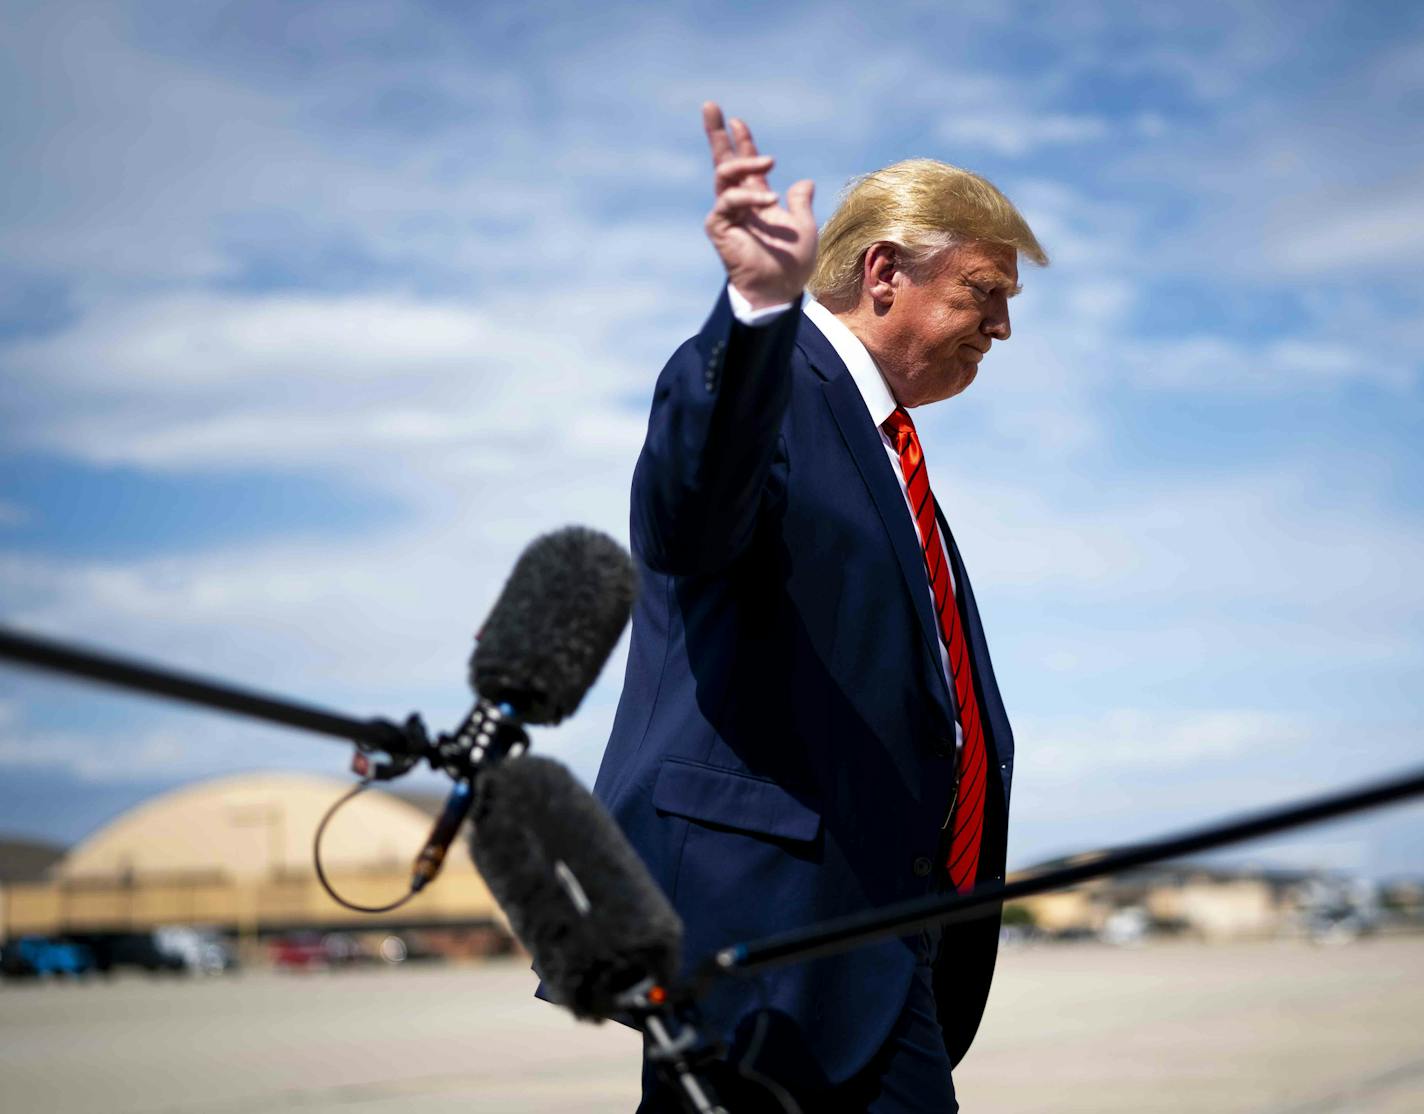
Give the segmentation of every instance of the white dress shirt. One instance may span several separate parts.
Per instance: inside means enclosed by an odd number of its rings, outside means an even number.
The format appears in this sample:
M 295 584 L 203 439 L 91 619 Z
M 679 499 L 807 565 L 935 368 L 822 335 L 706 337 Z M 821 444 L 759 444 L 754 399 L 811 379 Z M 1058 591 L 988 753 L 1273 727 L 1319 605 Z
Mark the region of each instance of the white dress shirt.
M 876 427 L 898 484 L 917 539 L 919 534 L 898 454 L 883 426 L 898 405 L 880 369 L 862 342 L 831 312 L 808 296 L 803 302 L 803 312 L 822 333 L 845 365 L 857 387 L 872 421 Z M 728 283 L 728 297 L 733 314 L 742 324 L 753 327 L 766 325 L 790 308 L 790 303 L 754 309 L 741 293 Z M 956 750 L 962 754 L 963 736 L 948 649 L 941 636 L 938 641 L 942 667 L 955 717 Z M 943 533 L 939 531 L 938 537 L 943 559 L 943 567 L 949 575 L 951 590 L 958 593 Z M 934 607 L 933 592 L 926 573 L 925 586 Z

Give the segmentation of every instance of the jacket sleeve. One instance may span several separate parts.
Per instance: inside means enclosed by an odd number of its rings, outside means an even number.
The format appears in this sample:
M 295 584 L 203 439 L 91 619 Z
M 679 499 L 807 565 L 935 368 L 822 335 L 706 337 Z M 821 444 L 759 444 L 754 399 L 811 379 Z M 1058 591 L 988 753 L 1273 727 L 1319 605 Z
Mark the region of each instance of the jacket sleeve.
M 733 317 L 725 288 L 700 333 L 675 351 L 657 380 L 647 436 L 634 473 L 631 506 L 631 539 L 640 558 L 655 571 L 673 575 L 687 575 L 714 571 L 732 562 L 749 543 L 791 388 L 790 361 L 800 317 L 799 302 L 767 326 L 747 327 Z

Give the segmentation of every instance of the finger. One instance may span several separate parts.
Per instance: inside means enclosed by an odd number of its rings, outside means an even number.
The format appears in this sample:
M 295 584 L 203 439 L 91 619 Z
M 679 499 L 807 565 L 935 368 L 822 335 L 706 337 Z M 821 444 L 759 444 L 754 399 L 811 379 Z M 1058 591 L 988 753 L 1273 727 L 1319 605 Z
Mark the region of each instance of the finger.
M 731 157 L 734 153 L 732 140 L 727 131 L 722 111 L 715 102 L 707 101 L 702 106 L 703 123 L 713 158 L 714 166 L 719 165 L 726 159 Z
M 748 157 L 756 156 L 758 151 L 747 124 L 739 118 L 733 118 L 730 123 L 731 130 L 736 152 L 739 156 Z
M 742 184 L 749 176 L 764 177 L 774 164 L 774 158 L 770 156 L 759 156 L 752 158 L 729 157 L 717 165 L 715 177 L 718 192 L 735 185 Z M 765 184 L 763 180 L 752 184 L 763 189 Z
M 814 182 L 808 178 L 794 183 L 786 192 L 786 200 L 787 210 L 793 218 L 803 222 L 809 220 L 814 226 L 814 215 L 812 209 L 812 205 L 814 197 Z
M 732 187 L 719 194 L 713 209 L 714 214 L 731 219 L 735 219 L 744 215 L 777 204 L 777 195 L 773 191 L 744 187 Z

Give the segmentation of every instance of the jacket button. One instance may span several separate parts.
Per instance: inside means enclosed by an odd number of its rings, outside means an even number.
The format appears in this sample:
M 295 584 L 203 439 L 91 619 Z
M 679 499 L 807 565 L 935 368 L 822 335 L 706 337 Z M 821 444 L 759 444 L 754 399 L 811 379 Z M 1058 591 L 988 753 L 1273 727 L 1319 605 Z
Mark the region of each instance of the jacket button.
M 931 861 L 926 857 L 921 856 L 914 860 L 912 869 L 915 876 L 920 877 L 926 877 L 930 874 L 932 867 Z

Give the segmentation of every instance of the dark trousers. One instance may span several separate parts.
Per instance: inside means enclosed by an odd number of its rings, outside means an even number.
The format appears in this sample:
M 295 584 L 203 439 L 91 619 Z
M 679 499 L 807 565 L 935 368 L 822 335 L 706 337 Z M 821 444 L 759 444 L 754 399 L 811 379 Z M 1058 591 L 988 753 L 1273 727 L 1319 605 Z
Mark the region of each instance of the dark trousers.
M 758 1081 L 727 1070 L 711 1079 L 723 1107 L 731 1114 L 785 1114 L 799 1106 L 800 1114 L 954 1114 L 957 1110 L 950 1065 L 936 1013 L 931 969 L 939 935 L 937 930 L 923 937 L 919 958 L 902 1011 L 884 1045 L 866 1066 L 847 1082 L 824 1090 L 790 1092 L 795 1108 L 778 1100 L 773 1090 Z M 681 1114 L 684 1109 L 677 1095 L 667 1090 L 645 1060 L 643 1075 L 644 1096 L 636 1114 Z

